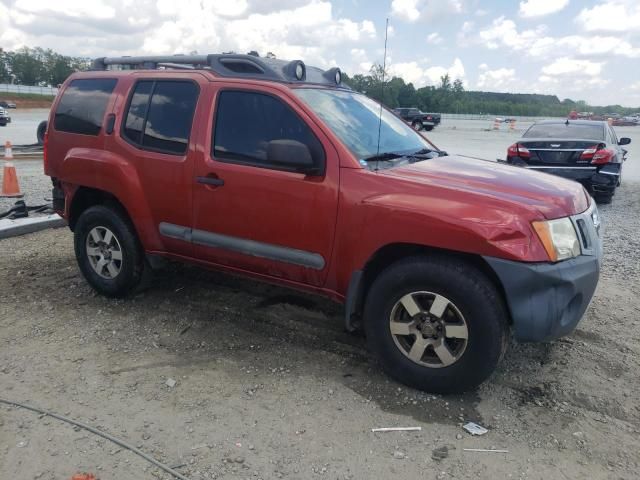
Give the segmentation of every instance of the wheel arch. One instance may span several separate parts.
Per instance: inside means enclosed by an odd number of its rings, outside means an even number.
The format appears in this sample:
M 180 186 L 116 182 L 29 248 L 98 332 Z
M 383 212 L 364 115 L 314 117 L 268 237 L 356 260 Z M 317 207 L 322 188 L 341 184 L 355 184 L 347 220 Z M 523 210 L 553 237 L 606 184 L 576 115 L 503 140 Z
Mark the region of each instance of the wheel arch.
M 447 256 L 461 260 L 475 267 L 489 278 L 498 290 L 506 305 L 506 296 L 504 288 L 498 276 L 488 263 L 481 256 L 467 253 L 411 243 L 392 243 L 382 247 L 372 254 L 361 270 L 357 270 L 352 273 L 346 298 L 345 309 L 345 326 L 348 331 L 355 331 L 362 327 L 362 315 L 366 297 L 374 281 L 381 272 L 394 263 L 408 256 L 436 254 Z M 510 325 L 512 321 L 510 314 L 508 318 Z
M 79 217 L 89 208 L 96 205 L 101 205 L 112 208 L 125 216 L 128 222 L 135 228 L 135 224 L 132 220 L 131 216 L 122 202 L 116 196 L 109 192 L 95 188 L 82 186 L 77 189 L 72 198 L 69 210 L 68 224 L 71 230 L 74 230 Z

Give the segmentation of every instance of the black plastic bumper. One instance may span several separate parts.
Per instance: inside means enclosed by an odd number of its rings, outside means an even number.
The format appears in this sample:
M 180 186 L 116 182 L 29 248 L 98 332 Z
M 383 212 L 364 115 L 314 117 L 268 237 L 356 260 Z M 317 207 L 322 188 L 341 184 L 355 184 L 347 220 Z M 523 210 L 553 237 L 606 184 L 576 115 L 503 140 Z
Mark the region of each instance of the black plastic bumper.
M 582 168 L 564 168 L 560 167 L 556 168 L 537 169 L 540 171 L 580 182 L 589 192 L 611 194 L 619 184 L 619 177 L 621 173 L 621 164 L 617 163 L 613 163 L 604 166 L 598 169 Z
M 559 338 L 568 334 L 573 330 L 581 319 L 589 304 L 595 291 L 599 277 L 601 258 L 601 250 L 595 256 L 585 255 L 553 264 L 547 263 L 537 263 L 533 264 L 506 260 L 490 257 L 484 257 L 497 275 L 502 283 L 513 322 L 514 335 L 516 340 L 524 342 L 541 342 Z

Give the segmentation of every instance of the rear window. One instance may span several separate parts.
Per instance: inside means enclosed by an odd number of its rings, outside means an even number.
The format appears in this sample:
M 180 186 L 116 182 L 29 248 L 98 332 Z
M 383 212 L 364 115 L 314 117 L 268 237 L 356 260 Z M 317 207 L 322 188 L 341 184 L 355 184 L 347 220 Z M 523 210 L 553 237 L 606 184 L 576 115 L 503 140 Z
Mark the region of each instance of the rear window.
M 54 119 L 54 128 L 58 131 L 86 135 L 98 135 L 102 127 L 103 120 L 110 96 L 118 80 L 101 78 L 99 79 L 81 79 L 73 80 L 65 90 L 57 107 Z
M 146 149 L 172 154 L 184 154 L 187 149 L 195 109 L 200 88 L 195 83 L 188 81 L 140 81 L 136 85 L 132 96 L 122 132 L 123 136 L 136 145 Z
M 546 138 L 569 139 L 583 139 L 604 141 L 604 129 L 602 125 L 576 124 L 569 123 L 569 124 L 562 123 L 560 124 L 542 124 L 534 125 L 527 130 L 523 136 L 526 138 Z

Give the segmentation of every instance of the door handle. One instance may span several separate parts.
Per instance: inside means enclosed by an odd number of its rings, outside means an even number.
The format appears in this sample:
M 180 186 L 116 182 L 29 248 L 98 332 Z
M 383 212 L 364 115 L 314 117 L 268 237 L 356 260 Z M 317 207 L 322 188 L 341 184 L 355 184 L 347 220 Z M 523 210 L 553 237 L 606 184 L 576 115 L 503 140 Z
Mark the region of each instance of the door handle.
M 115 121 L 116 117 L 114 113 L 108 115 L 105 130 L 108 135 L 112 134 L 114 130 Z
M 213 186 L 223 186 L 224 184 L 224 180 L 217 177 L 209 176 L 198 176 L 196 179 L 197 182 L 203 184 Z

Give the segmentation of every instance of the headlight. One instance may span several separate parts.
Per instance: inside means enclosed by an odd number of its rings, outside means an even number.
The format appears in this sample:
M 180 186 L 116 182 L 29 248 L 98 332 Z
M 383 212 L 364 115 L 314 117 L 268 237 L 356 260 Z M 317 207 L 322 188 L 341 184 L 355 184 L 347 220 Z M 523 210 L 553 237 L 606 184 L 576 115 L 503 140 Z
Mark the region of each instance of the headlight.
M 563 218 L 559 219 L 546 221 L 537 221 L 533 222 L 533 226 L 537 233 L 550 259 L 554 262 L 571 258 L 580 255 L 581 251 L 578 237 L 572 222 L 569 218 Z

